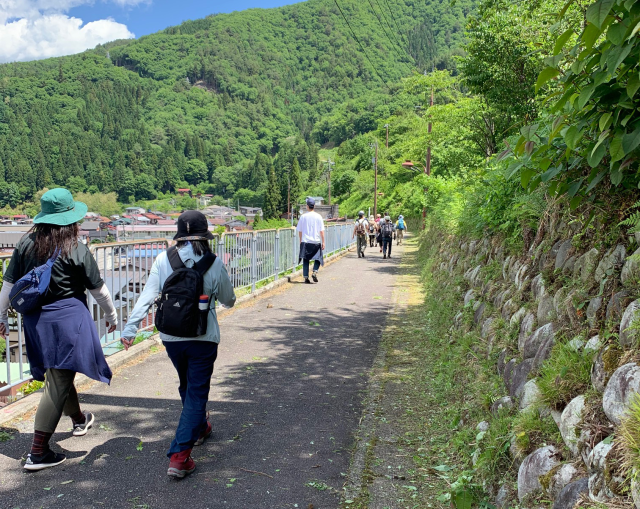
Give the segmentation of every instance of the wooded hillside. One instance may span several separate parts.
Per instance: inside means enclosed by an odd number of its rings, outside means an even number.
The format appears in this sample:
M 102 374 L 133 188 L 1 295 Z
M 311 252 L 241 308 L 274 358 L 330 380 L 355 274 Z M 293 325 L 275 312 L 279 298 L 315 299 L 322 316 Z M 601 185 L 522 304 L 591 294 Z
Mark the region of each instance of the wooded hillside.
M 460 52 L 466 18 L 473 9 L 474 1 L 412 3 L 408 0 L 376 0 L 366 3 L 349 0 L 314 0 L 272 10 L 256 9 L 187 22 L 135 41 L 118 41 L 78 55 L 35 62 L 0 65 L 0 207 L 30 199 L 38 189 L 61 184 L 77 191 L 116 192 L 120 200 L 148 199 L 181 186 L 206 186 L 201 189 L 230 198 L 241 188 L 259 194 L 266 184 L 266 172 L 252 172 L 251 163 L 259 152 L 272 157 L 285 146 L 296 151 L 303 173 L 315 171 L 317 144 L 338 142 L 375 128 L 377 121 L 403 106 L 396 94 L 399 79 L 417 69 L 436 67 L 456 70 L 452 56 Z M 321 122 L 325 115 L 341 121 Z

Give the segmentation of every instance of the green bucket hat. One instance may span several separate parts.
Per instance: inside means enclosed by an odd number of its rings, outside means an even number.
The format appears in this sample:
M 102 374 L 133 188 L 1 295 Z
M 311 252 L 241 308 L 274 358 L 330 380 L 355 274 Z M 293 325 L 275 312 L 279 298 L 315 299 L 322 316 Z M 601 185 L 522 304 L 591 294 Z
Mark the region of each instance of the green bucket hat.
M 73 224 L 85 218 L 88 209 L 87 205 L 81 202 L 75 202 L 71 194 L 67 189 L 61 188 L 56 188 L 46 192 L 41 199 L 41 212 L 34 217 L 34 224 L 39 224 L 41 223 L 62 226 Z

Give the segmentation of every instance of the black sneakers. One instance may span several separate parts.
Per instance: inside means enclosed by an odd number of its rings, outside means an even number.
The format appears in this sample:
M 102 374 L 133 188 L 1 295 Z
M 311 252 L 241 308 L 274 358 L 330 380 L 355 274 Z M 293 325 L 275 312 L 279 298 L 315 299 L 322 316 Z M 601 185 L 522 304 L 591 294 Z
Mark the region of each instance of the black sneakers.
M 52 467 L 58 466 L 66 460 L 66 455 L 59 453 L 55 453 L 50 450 L 41 457 L 35 456 L 28 454 L 24 467 L 27 471 L 37 471 Z
M 73 428 L 73 436 L 84 436 L 92 426 L 93 422 L 94 424 L 95 416 L 90 412 L 84 412 L 85 418 L 85 422 L 81 424 L 74 423 Z
M 315 271 L 312 275 L 312 278 L 315 283 L 318 283 L 318 279 L 317 274 Z
M 305 277 L 304 283 L 307 284 L 312 284 L 308 277 L 306 279 Z

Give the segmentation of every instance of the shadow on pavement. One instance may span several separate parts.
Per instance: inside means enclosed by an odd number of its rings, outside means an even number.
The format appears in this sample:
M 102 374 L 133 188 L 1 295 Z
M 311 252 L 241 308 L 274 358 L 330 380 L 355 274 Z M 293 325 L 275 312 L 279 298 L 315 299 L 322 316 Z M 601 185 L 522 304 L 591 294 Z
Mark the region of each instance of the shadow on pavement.
M 85 437 L 71 437 L 69 432 L 53 435 L 57 448 L 67 451 L 70 459 L 60 467 L 32 474 L 23 472 L 19 460 L 28 454 L 32 434 L 14 431 L 11 439 L 0 444 L 0 509 L 43 507 L 162 508 L 309 508 L 337 508 L 362 407 L 368 372 L 372 365 L 391 300 L 393 277 L 399 272 L 398 259 L 386 260 L 373 256 L 358 261 L 354 253 L 352 261 L 335 264 L 323 271 L 318 286 L 301 285 L 268 299 L 274 306 L 266 310 L 266 301 L 259 301 L 255 306 L 239 309 L 222 322 L 223 343 L 214 374 L 209 404 L 214 430 L 212 438 L 192 453 L 198 465 L 195 474 L 179 482 L 166 477 L 167 460 L 165 455 L 181 410 L 177 392 L 177 378 L 163 351 L 121 372 L 110 388 L 100 385 L 81 395 L 83 406 L 96 414 L 96 427 Z M 70 421 L 63 417 L 62 431 Z

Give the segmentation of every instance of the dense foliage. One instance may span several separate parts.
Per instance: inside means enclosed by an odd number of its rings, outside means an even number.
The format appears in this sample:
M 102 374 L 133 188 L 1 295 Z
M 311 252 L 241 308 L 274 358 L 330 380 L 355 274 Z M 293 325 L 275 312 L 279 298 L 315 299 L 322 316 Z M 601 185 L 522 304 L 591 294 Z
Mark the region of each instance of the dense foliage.
M 456 67 L 451 56 L 462 46 L 464 21 L 474 7 L 474 0 L 460 0 L 455 3 L 433 1 L 385 0 L 363 3 L 352 0 L 312 0 L 268 11 L 257 9 L 190 21 L 135 41 L 118 41 L 75 56 L 0 66 L 0 206 L 14 206 L 48 186 L 63 185 L 79 192 L 115 192 L 120 201 L 149 200 L 184 186 L 251 204 L 261 203 L 266 191 L 270 164 L 274 164 L 280 192 L 279 208 L 285 203 L 292 177 L 294 198 L 318 178 L 316 153 L 318 143 L 338 143 L 375 127 L 377 118 L 387 116 L 403 106 L 395 84 L 415 67 Z M 297 158 L 299 175 L 289 175 Z

